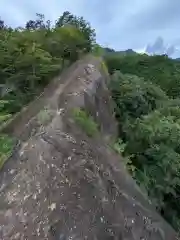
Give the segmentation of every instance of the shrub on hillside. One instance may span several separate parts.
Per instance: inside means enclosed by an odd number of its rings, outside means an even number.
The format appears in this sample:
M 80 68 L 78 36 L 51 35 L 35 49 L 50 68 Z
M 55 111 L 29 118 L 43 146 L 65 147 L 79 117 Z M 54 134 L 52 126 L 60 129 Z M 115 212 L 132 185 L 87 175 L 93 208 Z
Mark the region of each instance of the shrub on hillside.
M 159 56 L 157 55 L 153 56 L 149 56 L 145 54 L 118 54 L 117 52 L 104 56 L 106 64 L 109 70 L 110 74 L 119 69 L 122 73 L 127 74 L 125 73 L 136 75 L 140 77 L 143 77 L 145 81 L 150 81 L 154 84 L 159 85 L 169 96 L 174 97 L 180 97 L 180 62 L 169 58 L 165 55 Z
M 133 175 L 142 188 L 146 191 L 157 208 L 163 215 L 176 229 L 180 228 L 180 208 L 177 200 L 180 196 L 180 104 L 180 99 L 169 99 L 163 90 L 158 86 L 140 77 L 126 74 L 125 75 L 118 71 L 116 71 L 112 76 L 110 87 L 112 92 L 112 96 L 115 102 L 115 110 L 118 118 L 120 131 L 119 137 L 124 138 L 125 146 L 124 156 L 131 156 L 131 164 L 133 164 L 135 168 Z
M 134 155 L 133 163 L 138 169 L 136 177 L 140 184 L 144 186 L 152 200 L 153 200 L 159 210 L 163 211 L 164 216 L 170 221 L 171 221 L 176 228 L 180 226 L 178 222 L 178 217 L 180 213 L 180 208 L 177 200 L 180 196 L 180 122 L 179 118 L 180 114 L 180 106 L 175 108 L 170 108 L 157 110 L 148 114 L 137 120 L 131 125 L 124 127 L 124 131 L 127 139 L 127 145 L 126 152 Z M 171 215 L 170 212 L 174 212 L 174 215 Z
M 132 118 L 136 118 L 148 113 L 153 110 L 157 108 L 157 107 L 161 102 L 169 100 L 168 99 L 168 98 L 164 92 L 157 86 L 153 84 L 150 82 L 145 82 L 144 79 L 133 75 L 124 75 L 118 71 L 116 71 L 112 76 L 111 84 L 110 88 L 111 88 L 113 98 L 116 104 L 116 112 L 119 117 L 120 115 L 121 121 L 123 118 L 123 122 L 125 119 Z
M 0 33 L 0 100 L 10 101 L 12 103 L 5 110 L 9 114 L 17 112 L 26 104 L 39 94 L 52 78 L 55 75 L 62 71 L 62 69 L 79 58 L 81 55 L 90 51 L 95 40 L 95 34 L 89 23 L 88 23 L 81 17 L 75 16 L 66 11 L 57 21 L 53 28 L 50 21 L 46 21 L 44 15 L 38 14 L 36 20 L 30 20 L 27 22 L 25 27 L 21 27 L 14 29 L 10 28 L 1 20 Z

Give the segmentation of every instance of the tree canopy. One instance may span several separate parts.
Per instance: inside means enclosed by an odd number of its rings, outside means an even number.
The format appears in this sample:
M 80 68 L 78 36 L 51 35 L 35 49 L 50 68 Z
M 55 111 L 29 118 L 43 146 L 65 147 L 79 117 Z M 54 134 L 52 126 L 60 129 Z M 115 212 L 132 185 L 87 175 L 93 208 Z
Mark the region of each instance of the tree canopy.
M 44 87 L 48 84 L 52 77 L 61 71 L 70 64 L 84 54 L 90 51 L 95 41 L 95 33 L 88 22 L 85 21 L 82 17 L 78 17 L 68 12 L 64 12 L 53 25 L 50 20 L 46 20 L 44 14 L 37 14 L 36 19 L 30 20 L 25 24 L 25 27 L 20 27 L 13 29 L 5 24 L 3 20 L 0 21 L 0 101 L 0 122 L 5 121 L 6 117 L 20 110 L 22 106 L 26 104 L 42 91 Z
M 115 104 L 115 110 L 119 125 L 119 138 L 123 140 L 124 152 L 124 156 L 130 156 L 130 163 L 134 169 L 133 176 L 144 191 L 148 194 L 150 199 L 157 208 L 157 209 L 172 225 L 175 229 L 180 230 L 180 209 L 178 200 L 180 196 L 180 103 L 180 62 L 176 60 L 171 59 L 166 56 L 151 56 L 135 54 L 129 54 L 125 55 L 117 54 L 108 54 L 104 56 L 109 72 L 112 74 L 110 87 Z

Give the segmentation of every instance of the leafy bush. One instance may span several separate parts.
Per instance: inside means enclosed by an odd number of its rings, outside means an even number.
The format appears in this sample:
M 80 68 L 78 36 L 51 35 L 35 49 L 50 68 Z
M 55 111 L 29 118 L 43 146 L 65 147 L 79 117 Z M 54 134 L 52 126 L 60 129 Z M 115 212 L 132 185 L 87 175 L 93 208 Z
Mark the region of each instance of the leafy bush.
M 56 27 L 60 28 L 65 26 L 70 25 L 76 28 L 77 29 L 79 29 L 82 34 L 84 39 L 86 40 L 83 45 L 87 52 L 91 51 L 94 43 L 95 43 L 95 35 L 96 37 L 95 31 L 96 30 L 92 29 L 90 23 L 85 21 L 83 18 L 84 17 L 79 17 L 75 16 L 69 12 L 67 11 L 65 11 L 61 17 L 60 16 L 56 23 Z
M 140 170 L 136 176 L 140 184 L 143 184 L 159 210 L 163 210 L 165 218 L 168 215 L 169 220 L 177 227 L 177 218 L 176 221 L 176 225 L 172 220 L 172 215 L 168 214 L 171 209 L 176 213 L 173 217 L 178 217 L 180 209 L 176 201 L 180 196 L 180 121 L 177 117 L 180 113 L 180 107 L 176 111 L 176 116 L 161 113 L 161 111 L 155 111 L 147 115 L 142 117 L 142 119 L 137 119 L 132 126 L 128 126 L 126 129 L 127 146 L 126 151 L 134 155 L 133 163 Z M 162 112 L 164 112 L 164 108 Z
M 9 106 L 7 106 L 11 103 L 8 101 L 4 100 L 0 100 L 0 124 L 4 122 L 5 121 L 6 121 L 11 118 L 11 114 L 10 113 L 9 115 L 7 110 Z
M 14 114 L 21 110 L 21 108 L 29 102 L 33 100 L 33 98 L 39 94 L 50 81 L 52 77 L 58 74 L 65 68 L 84 54 L 90 51 L 95 41 L 95 33 L 88 22 L 87 22 L 81 17 L 75 16 L 66 11 L 56 22 L 55 26 L 51 26 L 51 22 L 45 19 L 44 15 L 38 14 L 36 20 L 29 20 L 24 27 L 20 27 L 15 29 L 8 27 L 1 19 L 0 24 L 0 105 L 0 124 L 2 128 L 4 122 L 10 118 Z M 4 136 L 0 136 L 0 169 L 12 150 L 12 143 L 11 138 Z M 40 124 L 45 124 L 50 118 L 50 111 L 42 110 L 37 117 Z
M 1 51 L 0 60 L 0 101 L 11 101 L 10 105 L 6 104 L 6 107 L 2 110 L 0 105 L 0 115 L 13 114 L 20 110 L 20 109 L 42 91 L 44 87 L 48 84 L 52 77 L 62 71 L 62 69 L 77 59 L 82 55 L 90 51 L 95 41 L 95 33 L 89 24 L 81 17 L 75 16 L 66 11 L 56 22 L 55 27 L 52 27 L 50 21 L 46 21 L 44 15 L 38 14 L 36 20 L 29 20 L 26 24 L 26 26 L 13 29 L 5 25 L 5 23 L 1 20 L 0 31 L 0 53 Z
M 6 135 L 0 135 L 0 169 L 1 169 L 5 162 L 10 156 L 11 155 L 14 144 L 14 140 Z
M 128 74 L 123 75 L 121 72 L 117 71 L 112 75 L 111 87 L 112 95 L 115 102 L 116 108 L 115 108 L 119 123 L 120 133 L 119 137 L 123 138 L 124 144 L 117 142 L 115 146 L 116 150 L 122 152 L 121 146 L 123 146 L 123 156 L 130 156 L 130 161 L 127 166 L 131 167 L 134 165 L 133 171 L 130 171 L 143 190 L 148 194 L 151 200 L 164 217 L 171 223 L 174 228 L 180 229 L 180 207 L 177 200 L 180 196 L 180 104 L 180 98 L 169 99 L 163 90 L 158 86 L 142 78 Z
M 172 59 L 168 58 L 169 57 L 165 55 L 159 56 L 157 55 L 153 56 L 149 56 L 145 54 L 121 54 L 114 53 L 108 54 L 104 57 L 109 70 L 110 74 L 119 69 L 123 74 L 129 73 L 127 74 L 132 74 L 141 77 L 143 77 L 145 81 L 150 81 L 154 84 L 159 85 L 169 96 L 176 97 L 180 97 L 180 83 L 179 79 L 180 73 L 180 61 L 176 61 Z
M 145 82 L 144 79 L 131 75 L 123 75 L 121 72 L 117 71 L 112 75 L 111 85 L 110 87 L 111 89 L 113 98 L 116 104 L 116 112 L 120 118 L 125 120 L 126 119 L 130 117 L 132 118 L 136 118 L 148 113 L 149 112 L 157 108 L 158 105 L 163 101 L 163 102 L 168 100 L 168 98 L 164 92 L 157 86 L 153 84 L 150 82 Z
M 128 171 L 134 176 L 135 176 L 136 167 L 134 166 L 132 160 L 130 159 L 134 156 L 132 155 L 130 156 L 125 156 L 123 157 L 123 161 L 125 164 Z M 124 155 L 126 147 L 126 143 L 124 143 L 122 139 L 119 138 L 115 143 L 113 147 L 113 148 L 118 154 L 123 155 Z
M 97 124 L 90 115 L 89 115 L 83 110 L 77 108 L 73 110 L 73 117 L 75 121 L 89 137 L 93 137 L 93 136 L 97 135 L 98 131 L 98 126 Z
M 126 145 L 123 141 L 123 140 L 119 138 L 117 141 L 117 143 L 116 141 L 113 147 L 116 152 L 120 154 L 124 153 L 126 146 Z

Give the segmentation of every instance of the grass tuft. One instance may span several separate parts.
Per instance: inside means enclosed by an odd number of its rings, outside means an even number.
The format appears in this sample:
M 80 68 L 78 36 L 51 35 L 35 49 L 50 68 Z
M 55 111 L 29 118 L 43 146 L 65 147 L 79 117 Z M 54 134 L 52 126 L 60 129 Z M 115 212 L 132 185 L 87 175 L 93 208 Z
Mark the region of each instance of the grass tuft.
M 37 116 L 38 122 L 39 124 L 43 125 L 47 124 L 50 120 L 52 115 L 50 110 L 51 109 L 45 108 L 39 112 Z
M 93 137 L 93 136 L 97 135 L 98 131 L 98 124 L 93 120 L 92 116 L 91 116 L 85 112 L 85 111 L 78 108 L 74 109 L 73 110 L 73 117 L 75 121 L 89 137 Z

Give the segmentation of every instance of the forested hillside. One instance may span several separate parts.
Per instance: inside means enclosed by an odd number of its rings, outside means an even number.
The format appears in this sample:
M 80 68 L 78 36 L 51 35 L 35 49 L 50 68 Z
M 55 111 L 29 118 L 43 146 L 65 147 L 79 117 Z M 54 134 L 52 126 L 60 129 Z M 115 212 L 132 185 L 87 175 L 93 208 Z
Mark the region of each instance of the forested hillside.
M 119 139 L 116 145 L 116 149 L 120 149 L 127 160 L 127 166 L 133 176 L 144 191 L 149 195 L 150 199 L 155 205 L 160 213 L 178 230 L 180 230 L 180 206 L 179 202 L 180 194 L 180 65 L 179 61 L 170 59 L 166 56 L 151 56 L 135 54 L 127 54 L 122 56 L 122 54 L 108 54 L 104 57 L 109 70 L 112 75 L 112 80 L 110 85 L 115 105 L 116 114 L 119 125 Z
M 37 14 L 37 18 L 34 20 L 29 20 L 24 27 L 13 29 L 1 20 L 0 23 L 0 124 L 22 108 L 26 104 L 39 94 L 52 78 L 54 76 L 68 66 L 82 55 L 90 51 L 95 40 L 95 32 L 85 20 L 81 17 L 77 17 L 65 11 L 64 14 L 58 18 L 56 22 L 52 23 L 41 14 Z
M 81 17 L 77 17 L 66 11 L 55 23 L 52 23 L 39 13 L 35 20 L 29 20 L 25 26 L 13 29 L 1 20 L 0 23 L 0 126 L 9 119 L 23 107 L 40 93 L 53 77 L 83 55 L 90 52 L 96 55 L 103 57 L 111 76 L 110 88 L 114 99 L 116 116 L 119 124 L 119 138 L 115 145 L 115 149 L 122 153 L 127 161 L 127 166 L 132 175 L 144 191 L 148 194 L 150 199 L 156 206 L 158 210 L 172 225 L 175 229 L 180 229 L 180 206 L 179 202 L 180 194 L 180 61 L 170 59 L 166 56 L 150 56 L 137 54 L 131 50 L 116 53 L 113 49 L 103 48 L 96 44 L 95 39 L 95 32 L 87 22 Z M 9 154 L 11 147 L 11 139 L 4 135 L 0 135 L 0 168 L 3 163 L 6 155 Z
M 91 28 L 90 24 L 81 17 L 75 16 L 68 12 L 64 12 L 62 16 L 59 17 L 55 23 L 52 23 L 48 20 L 46 20 L 44 15 L 38 13 L 35 20 L 29 20 L 24 26 L 13 29 L 2 20 L 0 20 L 0 129 L 18 112 L 26 105 L 42 92 L 45 86 L 52 80 L 53 76 L 57 76 L 64 69 L 83 55 L 91 51 L 95 41 L 95 31 Z M 14 144 L 14 139 L 4 134 L 0 133 L 0 169 L 10 155 Z

